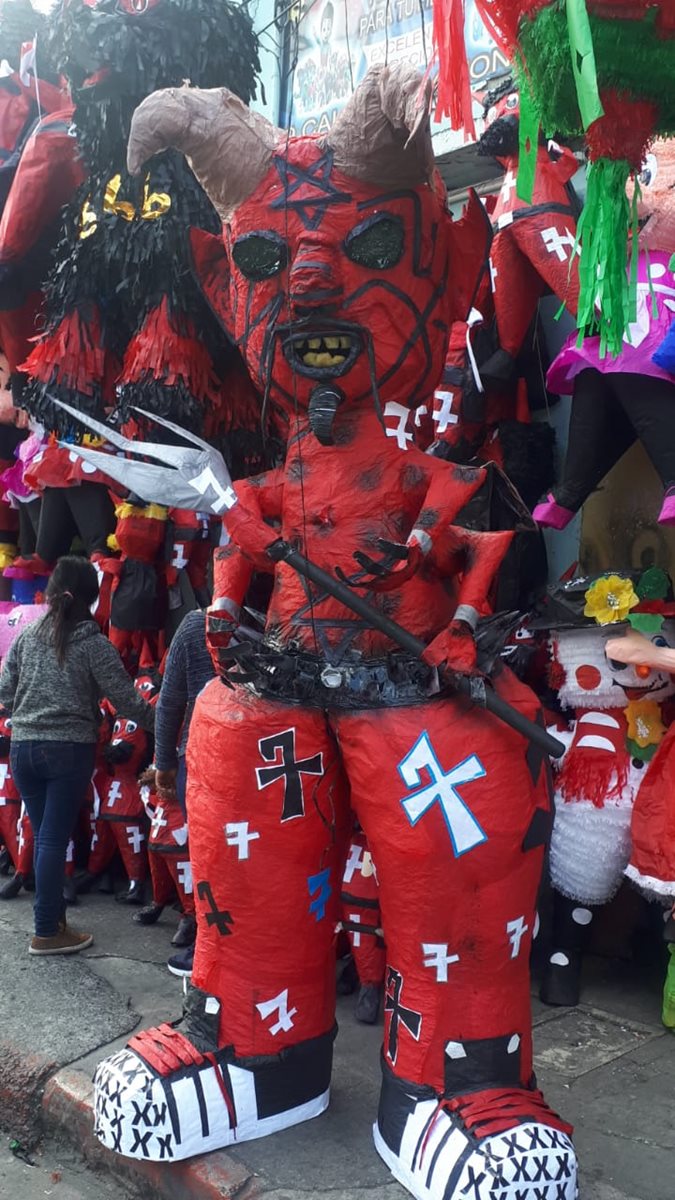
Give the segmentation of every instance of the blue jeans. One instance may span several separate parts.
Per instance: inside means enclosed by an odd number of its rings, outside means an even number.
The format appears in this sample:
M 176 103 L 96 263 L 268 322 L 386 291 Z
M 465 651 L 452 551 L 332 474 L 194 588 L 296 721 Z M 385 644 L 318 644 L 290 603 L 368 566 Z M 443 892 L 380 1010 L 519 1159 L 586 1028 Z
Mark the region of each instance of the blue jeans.
M 50 937 L 56 935 L 64 913 L 63 896 L 66 850 L 81 806 L 84 802 L 94 769 L 95 745 L 85 743 L 25 741 L 11 744 L 11 771 L 29 816 L 34 836 L 35 850 L 34 858 L 36 886 L 34 912 L 36 937 Z

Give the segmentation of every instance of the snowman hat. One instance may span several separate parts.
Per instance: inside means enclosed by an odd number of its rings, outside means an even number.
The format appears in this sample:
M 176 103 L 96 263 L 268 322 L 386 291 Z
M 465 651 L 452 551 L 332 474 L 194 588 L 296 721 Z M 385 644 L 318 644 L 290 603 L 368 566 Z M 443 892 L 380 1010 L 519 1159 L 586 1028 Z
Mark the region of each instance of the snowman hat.
M 528 622 L 528 629 L 557 631 L 611 626 L 613 633 L 629 626 L 646 634 L 658 632 L 665 618 L 675 616 L 672 581 L 666 572 L 658 567 L 650 567 L 643 571 L 631 572 L 608 572 L 596 575 L 580 576 L 559 582 L 549 589 L 538 610 Z

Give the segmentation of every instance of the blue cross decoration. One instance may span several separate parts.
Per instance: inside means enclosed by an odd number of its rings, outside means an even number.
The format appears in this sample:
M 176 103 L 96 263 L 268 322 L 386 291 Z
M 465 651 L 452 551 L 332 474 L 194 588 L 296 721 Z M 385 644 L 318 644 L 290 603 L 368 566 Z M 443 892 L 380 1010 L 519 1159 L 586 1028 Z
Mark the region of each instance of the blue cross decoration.
M 326 911 L 326 905 L 332 893 L 332 887 L 330 883 L 330 867 L 307 878 L 309 896 L 313 897 L 308 910 L 314 915 L 317 922 L 324 918 Z
M 411 793 L 400 800 L 410 824 L 414 827 L 435 803 L 439 804 L 450 836 L 455 857 L 459 857 L 486 841 L 487 835 L 460 795 L 458 789 L 460 785 L 470 783 L 485 777 L 487 773 L 478 757 L 473 753 L 446 772 L 441 765 L 425 730 L 408 754 L 398 765 L 398 772 Z M 423 785 L 423 771 L 431 781 Z

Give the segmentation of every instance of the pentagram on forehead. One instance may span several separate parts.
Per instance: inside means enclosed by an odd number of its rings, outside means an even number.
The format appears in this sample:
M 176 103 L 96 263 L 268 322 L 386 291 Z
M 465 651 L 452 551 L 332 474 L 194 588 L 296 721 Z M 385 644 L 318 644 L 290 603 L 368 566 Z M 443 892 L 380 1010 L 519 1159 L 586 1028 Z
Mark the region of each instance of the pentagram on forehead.
M 275 156 L 274 163 L 284 188 L 283 193 L 270 204 L 275 209 L 288 207 L 296 211 L 306 229 L 313 230 L 317 229 L 321 223 L 328 207 L 337 204 L 351 203 L 353 197 L 349 193 L 339 191 L 330 180 L 333 163 L 333 150 L 328 150 L 316 162 L 305 168 L 290 162 L 284 156 Z

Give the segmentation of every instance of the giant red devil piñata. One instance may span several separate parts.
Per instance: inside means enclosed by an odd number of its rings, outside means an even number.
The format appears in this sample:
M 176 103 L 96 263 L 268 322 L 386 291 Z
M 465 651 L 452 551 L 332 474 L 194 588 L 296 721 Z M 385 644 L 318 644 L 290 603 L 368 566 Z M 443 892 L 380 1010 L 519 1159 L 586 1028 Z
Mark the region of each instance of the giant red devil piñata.
M 417 1197 L 515 1198 L 519 1192 L 549 1200 L 575 1200 L 576 1164 L 568 1126 L 548 1108 L 532 1074 L 528 960 L 550 811 L 543 752 L 480 709 L 439 689 L 437 666 L 475 670 L 473 630 L 512 532 L 472 532 L 482 504 L 487 474 L 401 448 L 383 427 L 381 413 L 390 400 L 412 407 L 428 400 L 441 374 L 450 321 L 466 318 L 473 281 L 467 268 L 485 220 L 474 204 L 459 229 L 451 221 L 435 176 L 428 121 L 418 107 L 419 78 L 410 67 L 371 69 L 326 139 L 282 137 L 226 90 L 172 90 L 150 97 L 136 113 L 129 150 L 133 170 L 168 144 L 183 150 L 225 221 L 225 245 L 200 241 L 201 268 L 211 265 L 212 301 L 238 341 L 254 379 L 290 422 L 285 466 L 231 488 L 209 452 L 155 446 L 153 454 L 186 468 L 181 472 L 115 460 L 134 492 L 163 503 L 171 491 L 179 505 L 223 511 L 231 542 L 219 552 L 209 636 L 221 675 L 201 693 L 190 730 L 188 807 L 198 930 L 193 976 L 181 1024 L 144 1031 L 96 1070 L 96 1130 L 102 1142 L 126 1155 L 168 1161 L 270 1133 L 320 1114 L 328 1104 L 335 1021 L 335 929 L 351 802 L 376 860 L 387 954 L 382 1096 L 375 1131 L 376 1147 L 397 1178 Z M 423 663 L 267 553 L 282 537 L 329 571 L 339 569 L 386 614 L 430 644 Z M 251 644 L 239 663 L 249 682 L 232 677 L 231 636 L 254 571 L 275 574 L 264 642 Z M 498 694 L 535 719 L 537 699 L 505 669 L 494 681 Z

